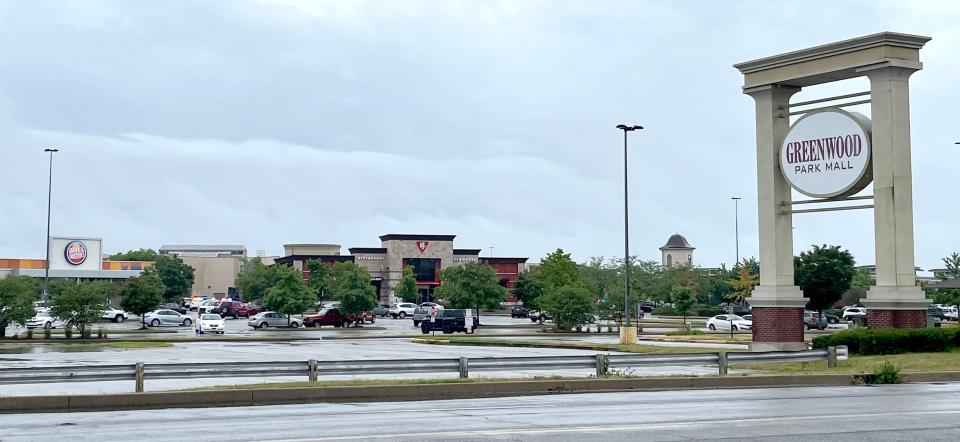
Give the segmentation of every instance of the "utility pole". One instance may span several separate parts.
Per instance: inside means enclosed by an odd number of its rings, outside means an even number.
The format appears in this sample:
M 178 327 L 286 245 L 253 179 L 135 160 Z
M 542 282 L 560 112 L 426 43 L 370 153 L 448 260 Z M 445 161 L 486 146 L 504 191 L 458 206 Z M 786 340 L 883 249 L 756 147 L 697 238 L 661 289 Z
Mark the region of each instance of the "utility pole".
M 49 277 L 50 259 L 50 235 L 51 213 L 52 183 L 52 170 L 53 154 L 59 151 L 59 149 L 53 148 L 48 148 L 43 151 L 49 153 L 48 189 L 48 203 L 47 218 L 46 241 L 46 250 L 45 267 L 44 282 L 42 296 L 42 300 L 45 307 L 48 300 Z
M 630 267 L 629 244 L 629 228 L 628 205 L 628 133 L 637 130 L 641 130 L 644 128 L 639 125 L 630 125 L 620 124 L 615 127 L 623 131 L 624 137 L 624 145 L 623 149 L 624 163 L 624 263 L 625 286 L 624 323 L 626 329 L 630 329 L 631 325 L 630 318 Z M 623 342 L 625 339 L 625 334 L 621 331 L 621 343 L 625 343 L 636 344 L 635 339 L 631 342 Z

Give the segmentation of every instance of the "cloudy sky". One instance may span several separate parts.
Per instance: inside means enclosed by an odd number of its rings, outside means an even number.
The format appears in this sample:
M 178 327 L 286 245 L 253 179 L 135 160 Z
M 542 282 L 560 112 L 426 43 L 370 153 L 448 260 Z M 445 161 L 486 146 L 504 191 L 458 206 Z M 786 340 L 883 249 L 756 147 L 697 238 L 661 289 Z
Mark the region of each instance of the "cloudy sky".
M 677 231 L 697 247 L 695 263 L 710 267 L 734 260 L 734 196 L 740 196 L 740 255 L 757 255 L 756 190 L 753 100 L 739 91 L 743 80 L 732 63 L 887 30 L 934 37 L 920 54 L 926 68 L 912 77 L 912 127 L 917 265 L 939 267 L 941 257 L 960 249 L 956 227 L 960 212 L 953 198 L 960 146 L 957 104 L 960 100 L 960 4 L 954 1 L 735 1 L 584 2 L 532 1 L 181 1 L 0 1 L 0 258 L 42 258 L 44 248 L 48 145 L 60 148 L 54 163 L 53 235 L 103 237 L 106 252 L 171 244 L 245 244 L 249 250 L 279 255 L 285 242 L 326 242 L 375 248 L 382 233 L 457 233 L 457 247 L 494 248 L 494 255 L 539 257 L 560 246 L 579 259 L 622 254 L 622 133 L 613 127 L 622 121 L 647 127 L 631 136 L 631 248 L 644 259 L 659 259 L 658 247 Z M 796 249 L 815 243 L 839 244 L 851 250 L 859 263 L 873 264 L 872 211 L 796 216 Z M 800 99 L 867 90 L 866 80 L 798 94 Z

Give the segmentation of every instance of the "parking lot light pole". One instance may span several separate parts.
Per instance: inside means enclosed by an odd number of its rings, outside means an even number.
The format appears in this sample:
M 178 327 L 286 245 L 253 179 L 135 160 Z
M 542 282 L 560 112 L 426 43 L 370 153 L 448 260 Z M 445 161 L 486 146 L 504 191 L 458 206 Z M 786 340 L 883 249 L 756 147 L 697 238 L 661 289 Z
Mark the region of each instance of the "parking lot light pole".
M 60 151 L 55 148 L 48 148 L 43 151 L 49 153 L 48 191 L 47 229 L 46 230 L 46 250 L 45 267 L 44 282 L 42 296 L 42 300 L 45 306 L 48 299 L 49 276 L 50 260 L 50 235 L 51 213 L 52 181 L 52 169 L 53 153 Z
M 623 151 L 624 155 L 624 264 L 625 286 L 624 325 L 625 330 L 621 331 L 621 343 L 625 343 L 636 344 L 635 336 L 630 343 L 623 341 L 629 341 L 630 331 L 636 329 L 631 329 L 629 300 L 630 290 L 630 269 L 629 246 L 628 199 L 628 133 L 637 130 L 641 130 L 644 128 L 639 125 L 630 125 L 620 124 L 615 127 L 623 131 L 624 137 L 624 147 Z

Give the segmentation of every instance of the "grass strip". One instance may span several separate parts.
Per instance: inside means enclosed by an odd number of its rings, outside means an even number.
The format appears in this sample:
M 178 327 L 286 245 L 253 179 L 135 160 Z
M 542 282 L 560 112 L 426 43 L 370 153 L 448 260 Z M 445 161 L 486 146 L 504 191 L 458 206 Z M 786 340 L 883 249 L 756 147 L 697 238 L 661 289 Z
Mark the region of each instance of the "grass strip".
M 858 356 L 852 356 L 846 361 L 838 361 L 838 367 L 831 369 L 826 367 L 826 361 L 785 363 L 747 364 L 731 364 L 732 369 L 750 369 L 782 374 L 853 374 L 874 373 L 886 360 L 898 367 L 904 372 L 922 372 L 955 371 L 960 369 L 960 351 L 938 353 L 912 353 L 892 355 Z

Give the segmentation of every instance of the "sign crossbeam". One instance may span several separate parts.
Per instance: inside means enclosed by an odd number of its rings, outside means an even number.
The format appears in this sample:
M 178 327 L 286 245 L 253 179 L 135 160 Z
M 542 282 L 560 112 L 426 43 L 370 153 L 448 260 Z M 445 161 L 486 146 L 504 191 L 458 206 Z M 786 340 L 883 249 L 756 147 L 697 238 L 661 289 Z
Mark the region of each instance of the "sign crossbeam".
M 803 200 L 787 202 L 781 202 L 781 206 L 787 206 L 805 204 L 812 204 L 838 202 L 846 201 L 863 200 L 874 199 L 874 195 L 865 195 L 863 196 L 854 196 L 842 198 L 831 198 L 817 199 Z
M 854 106 L 864 104 L 868 104 L 872 102 L 869 98 L 865 100 L 860 100 L 851 102 L 835 104 L 827 106 L 812 108 L 796 111 L 790 112 L 785 115 L 782 113 L 778 114 L 782 119 L 786 116 L 791 116 L 810 113 L 822 110 L 829 109 L 833 109 Z
M 783 105 L 778 106 L 780 110 L 808 105 L 840 100 L 842 99 L 853 98 L 863 96 L 868 96 L 872 93 L 869 91 L 848 94 L 822 98 L 818 99 L 794 103 Z
M 784 209 L 779 212 L 782 214 L 789 214 L 808 213 L 821 212 L 842 211 L 847 210 L 870 209 L 874 208 L 873 203 L 868 205 L 843 206 L 839 207 L 831 207 L 808 209 L 795 210 L 791 209 Z

